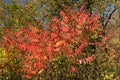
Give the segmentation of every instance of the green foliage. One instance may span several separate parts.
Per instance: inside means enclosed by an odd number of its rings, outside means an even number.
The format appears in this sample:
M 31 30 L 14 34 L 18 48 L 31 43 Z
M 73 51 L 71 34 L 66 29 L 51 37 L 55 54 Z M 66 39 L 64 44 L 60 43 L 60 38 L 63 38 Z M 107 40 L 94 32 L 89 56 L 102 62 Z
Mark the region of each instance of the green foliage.
M 64 57 L 58 57 L 54 60 L 53 61 L 52 63 L 49 63 L 47 69 L 43 71 L 43 73 L 37 77 L 42 77 L 44 79 L 48 79 L 52 80 L 53 79 L 60 80 L 71 79 L 86 80 L 94 80 L 92 79 L 99 80 L 119 80 L 119 79 L 116 73 L 117 73 L 117 66 L 116 57 L 115 53 L 110 50 L 106 53 L 105 51 L 101 50 L 99 50 L 96 58 L 92 63 L 88 64 L 80 64 L 72 63 L 75 61 L 72 59 L 68 59 Z M 75 72 L 71 72 L 72 67 L 74 67 L 75 68 Z M 47 76 L 43 76 L 42 74 L 46 75 Z
M 21 72 L 20 69 L 22 65 L 20 65 L 20 61 L 22 60 L 21 57 L 21 55 L 15 50 L 11 48 L 11 49 L 12 50 L 8 51 L 4 48 L 0 48 L 0 80 L 5 80 L 16 79 L 14 80 L 18 79 L 16 80 L 20 79 L 21 80 L 21 75 L 20 77 Z
M 64 5 L 65 5 L 71 9 L 77 9 L 73 7 L 77 5 L 72 5 L 75 3 L 80 7 L 81 5 L 85 3 L 86 4 L 86 8 L 85 9 L 89 12 L 87 13 L 93 14 L 91 13 L 97 10 L 99 12 L 101 21 L 104 22 L 108 18 L 109 14 L 107 10 L 106 9 L 107 5 L 108 6 L 114 5 L 116 9 L 116 11 L 119 11 L 120 7 L 119 4 L 120 2 L 115 0 L 110 1 L 108 0 L 100 1 L 102 0 L 60 0 L 62 1 L 56 0 L 29 0 L 31 1 L 26 0 L 26 3 L 22 4 L 21 4 L 19 0 L 11 0 L 11 4 L 8 4 L 2 1 L 0 1 L 0 7 L 1 5 L 0 12 L 0 26 L 10 27 L 11 26 L 22 27 L 27 22 L 33 23 L 34 25 L 34 21 L 37 20 L 43 24 L 46 25 L 46 23 L 50 22 L 51 18 L 54 16 L 60 17 L 59 16 L 59 12 L 65 8 Z M 103 19 L 104 13 L 105 12 L 106 12 L 107 18 L 105 20 Z
M 10 3 L 12 4 L 8 4 L 2 1 L 0 1 L 1 3 L 0 7 L 1 5 L 0 12 L 0 24 L 3 28 L 3 26 L 11 28 L 9 27 L 14 26 L 17 28 L 19 28 L 23 26 L 24 24 L 25 26 L 25 22 L 30 22 L 34 21 L 36 16 L 35 13 L 37 7 L 37 3 L 35 2 L 29 2 L 24 6 L 23 6 L 18 2 L 20 1 L 14 1 L 14 0 Z

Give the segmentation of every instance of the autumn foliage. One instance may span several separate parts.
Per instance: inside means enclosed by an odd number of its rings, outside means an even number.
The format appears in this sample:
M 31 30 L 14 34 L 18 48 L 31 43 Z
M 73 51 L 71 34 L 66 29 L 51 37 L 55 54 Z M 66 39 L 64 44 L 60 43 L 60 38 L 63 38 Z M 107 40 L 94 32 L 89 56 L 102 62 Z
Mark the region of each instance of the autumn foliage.
M 84 10 L 84 5 L 78 10 L 71 10 L 65 7 L 65 10 L 61 11 L 60 14 L 61 18 L 59 19 L 55 17 L 53 17 L 51 22 L 48 24 L 46 28 L 42 27 L 40 24 L 36 24 L 40 26 L 38 28 L 34 26 L 33 27 L 30 23 L 26 23 L 27 25 L 26 27 L 20 28 L 17 32 L 13 32 L 7 29 L 4 30 L 5 36 L 3 37 L 4 41 L 4 47 L 8 48 L 13 47 L 18 50 L 22 52 L 21 53 L 23 56 L 23 61 L 21 61 L 22 67 L 22 72 L 24 72 L 24 73 L 23 77 L 30 78 L 41 73 L 46 69 L 46 64 L 48 63 L 52 63 L 57 57 L 61 56 L 65 57 L 71 61 L 73 63 L 81 65 L 82 64 L 91 64 L 94 60 L 96 57 L 96 48 L 98 48 L 105 45 L 106 40 L 111 36 L 107 35 L 103 36 L 103 32 L 104 32 L 101 27 L 101 23 L 99 22 L 99 18 L 97 13 L 96 12 L 91 15 L 87 14 Z M 77 69 L 73 66 L 70 70 L 74 73 L 76 70 Z M 90 50 L 88 53 L 87 49 L 90 48 Z M 79 57 L 82 55 L 84 57 Z M 87 54 L 91 53 L 90 54 L 90 55 Z

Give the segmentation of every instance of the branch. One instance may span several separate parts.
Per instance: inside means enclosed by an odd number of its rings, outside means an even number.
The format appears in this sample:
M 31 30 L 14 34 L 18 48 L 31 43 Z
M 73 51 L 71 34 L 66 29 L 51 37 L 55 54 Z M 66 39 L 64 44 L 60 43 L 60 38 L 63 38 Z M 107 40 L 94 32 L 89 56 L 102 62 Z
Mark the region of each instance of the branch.
M 110 14 L 108 17 L 108 19 L 105 23 L 103 26 L 104 28 L 105 29 L 109 21 L 108 20 L 110 20 L 113 14 L 116 10 L 115 7 L 114 9 Z

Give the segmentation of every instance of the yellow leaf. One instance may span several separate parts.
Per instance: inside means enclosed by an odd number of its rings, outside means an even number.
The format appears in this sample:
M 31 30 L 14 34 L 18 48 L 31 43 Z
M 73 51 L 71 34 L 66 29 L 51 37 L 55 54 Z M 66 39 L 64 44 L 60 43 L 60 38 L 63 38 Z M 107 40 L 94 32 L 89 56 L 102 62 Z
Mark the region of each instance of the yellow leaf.
M 54 47 L 58 47 L 64 44 L 64 42 L 66 41 L 62 40 L 58 42 L 54 45 Z
M 114 74 L 110 74 L 110 77 L 113 78 L 114 76 Z
M 44 70 L 45 69 L 41 69 L 38 73 L 39 74 L 41 74 Z

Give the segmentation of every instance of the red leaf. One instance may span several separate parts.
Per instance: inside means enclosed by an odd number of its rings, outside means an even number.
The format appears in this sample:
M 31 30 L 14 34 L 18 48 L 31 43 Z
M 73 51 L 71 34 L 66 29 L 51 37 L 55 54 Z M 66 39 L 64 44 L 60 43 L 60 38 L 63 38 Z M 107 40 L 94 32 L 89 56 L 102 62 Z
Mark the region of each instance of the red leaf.
M 72 67 L 71 70 L 72 73 L 76 72 L 76 68 L 74 67 Z

